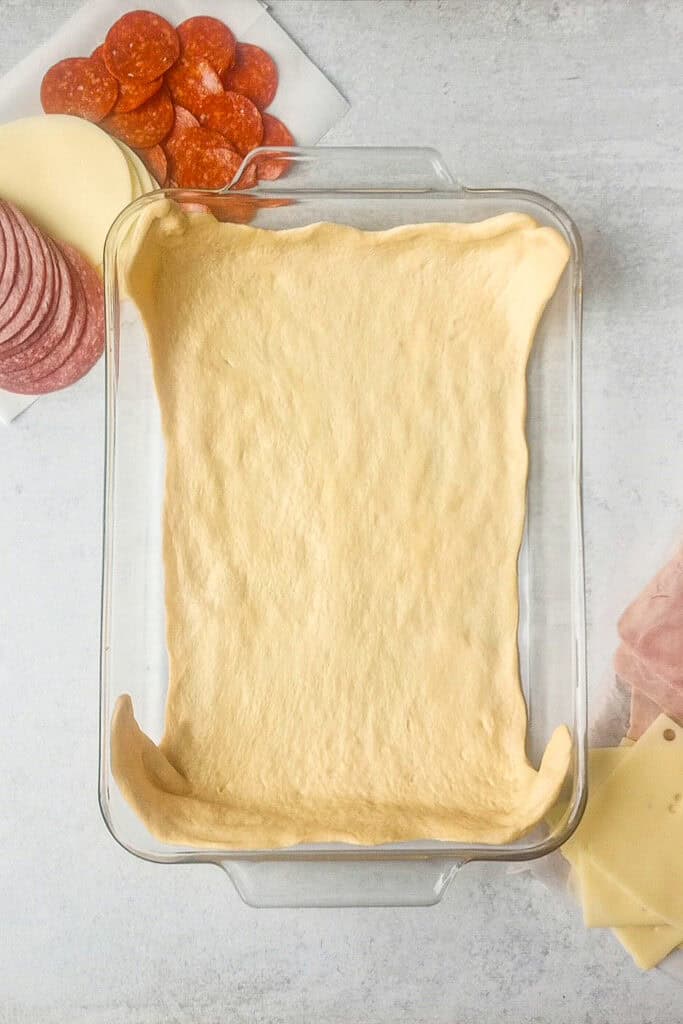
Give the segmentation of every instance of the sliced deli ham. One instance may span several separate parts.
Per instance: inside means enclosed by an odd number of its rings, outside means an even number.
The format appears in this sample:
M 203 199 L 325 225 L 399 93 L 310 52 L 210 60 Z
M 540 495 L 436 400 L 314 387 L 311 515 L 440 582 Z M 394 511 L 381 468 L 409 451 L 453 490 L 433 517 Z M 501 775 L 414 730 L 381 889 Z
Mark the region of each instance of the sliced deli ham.
M 675 720 L 683 722 L 683 548 L 668 564 L 663 567 L 622 615 L 618 627 L 622 642 L 615 657 L 615 670 L 621 678 Z M 639 704 L 635 710 L 639 716 L 643 709 Z
M 614 663 L 615 671 L 619 678 L 653 702 L 660 710 L 683 725 L 683 688 L 679 682 L 673 681 L 657 673 L 649 666 L 627 645 L 622 643 L 616 653 Z
M 642 736 L 661 713 L 660 707 L 638 689 L 632 687 L 631 692 L 630 719 L 627 738 L 636 741 Z

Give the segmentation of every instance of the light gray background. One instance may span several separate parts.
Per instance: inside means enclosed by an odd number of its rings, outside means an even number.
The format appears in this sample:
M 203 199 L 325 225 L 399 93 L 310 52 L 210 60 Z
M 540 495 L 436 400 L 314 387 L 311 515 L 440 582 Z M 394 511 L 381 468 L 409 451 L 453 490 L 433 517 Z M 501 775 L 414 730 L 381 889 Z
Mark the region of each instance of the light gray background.
M 266 1022 L 501 1024 L 672 1024 L 683 1019 L 683 989 L 660 972 L 640 974 L 609 933 L 585 932 L 575 911 L 530 879 L 481 865 L 463 870 L 443 905 L 431 910 L 256 912 L 242 906 L 223 874 L 213 867 L 160 867 L 139 862 L 114 845 L 100 819 L 96 800 L 97 684 L 103 395 L 101 367 L 76 388 L 40 401 L 11 427 L 0 430 L 0 1022 L 126 1024 Z M 327 139 L 331 144 L 435 144 L 466 183 L 476 186 L 510 184 L 544 191 L 573 212 L 586 246 L 585 387 L 585 493 L 591 678 L 595 686 L 608 670 L 618 612 L 683 530 L 683 416 L 681 187 L 683 2 L 451 2 L 447 0 L 273 0 L 272 13 L 351 100 L 351 112 Z M 58 26 L 79 0 L 0 0 L 0 73 Z

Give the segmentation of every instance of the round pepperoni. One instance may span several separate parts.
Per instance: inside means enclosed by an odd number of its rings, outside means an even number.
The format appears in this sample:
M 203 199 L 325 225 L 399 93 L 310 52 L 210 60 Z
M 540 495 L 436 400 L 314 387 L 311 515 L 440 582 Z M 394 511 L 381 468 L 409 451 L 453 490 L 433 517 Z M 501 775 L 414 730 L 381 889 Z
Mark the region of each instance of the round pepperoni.
M 209 62 L 203 58 L 188 57 L 180 59 L 165 78 L 172 97 L 174 104 L 179 105 L 197 115 L 210 96 L 223 94 L 223 87 L 219 77 Z
M 172 130 L 163 143 L 163 147 L 167 160 L 167 183 L 168 187 L 178 187 L 174 180 L 172 171 L 173 155 L 176 148 L 181 140 L 184 129 L 189 128 L 196 128 L 200 127 L 199 122 L 191 113 L 181 106 L 174 106 L 174 122 Z
M 174 123 L 172 135 L 177 131 L 183 128 L 192 127 L 199 127 L 199 120 L 189 111 L 180 105 L 174 105 Z
M 113 109 L 114 113 L 126 113 L 136 109 L 157 93 L 161 89 L 164 78 L 160 77 L 149 82 L 133 79 L 120 83 L 118 99 Z
M 168 171 L 167 157 L 161 145 L 157 145 L 146 149 L 137 149 L 136 152 L 140 157 L 150 173 L 158 184 L 163 187 L 166 182 Z
M 259 47 L 248 43 L 237 43 L 234 65 L 223 75 L 223 83 L 226 90 L 239 92 L 250 99 L 261 111 L 271 104 L 278 88 L 278 67 L 268 53 Z
M 138 108 L 127 113 L 113 113 L 103 122 L 102 127 L 131 147 L 143 149 L 151 148 L 161 142 L 169 133 L 173 127 L 174 117 L 173 105 L 166 89 L 163 88 Z
M 190 129 L 189 146 L 197 146 L 200 142 L 207 146 L 221 149 L 226 148 L 236 151 L 225 138 L 217 133 L 202 129 L 197 122 L 194 126 L 187 124 L 187 128 L 183 127 L 176 128 L 166 140 L 163 147 L 167 158 L 167 180 L 170 187 L 178 187 L 175 158 L 178 151 L 183 149 L 188 144 L 187 131 Z M 193 185 L 183 187 L 201 187 Z M 196 134 L 197 130 L 201 134 Z
M 172 168 L 172 176 L 182 188 L 219 189 L 228 186 L 237 172 L 241 163 L 241 158 L 226 142 L 223 137 L 203 128 L 188 128 L 183 131 L 180 144 L 173 153 Z
M 57 63 L 48 70 L 42 80 L 40 96 L 44 111 L 49 114 L 65 114 L 78 116 L 97 123 L 101 121 L 110 113 L 116 102 L 118 94 L 118 84 L 108 71 L 103 62 L 96 58 L 68 58 Z
M 225 197 L 218 197 L 218 202 L 210 204 L 210 210 L 218 221 L 229 223 L 247 224 L 253 220 L 256 215 L 258 208 L 254 201 L 251 197 L 238 196 L 234 193 L 227 193 Z
M 232 188 L 236 190 L 243 190 L 250 189 L 256 186 L 258 182 L 257 170 L 254 162 L 250 162 L 242 172 L 237 182 L 232 185 Z
M 221 94 L 207 98 L 199 114 L 199 118 L 202 125 L 225 136 L 236 148 L 240 153 L 245 154 L 260 144 L 263 134 L 263 125 L 261 116 L 257 108 L 248 98 L 235 92 L 222 92 Z
M 178 26 L 177 31 L 181 45 L 181 52 L 184 56 L 205 59 L 220 76 L 234 64 L 236 49 L 236 42 L 234 34 L 224 23 L 215 18 L 207 16 L 197 16 L 188 19 Z
M 294 145 L 294 139 L 289 130 L 279 119 L 267 113 L 262 113 L 263 133 L 262 146 L 277 146 L 290 147 Z M 263 180 L 274 180 L 280 177 L 287 169 L 287 160 L 273 155 L 255 157 L 258 177 Z
M 164 74 L 178 59 L 180 52 L 180 42 L 174 27 L 161 16 L 150 11 L 138 10 L 123 15 L 111 28 L 107 34 L 104 45 L 104 60 L 111 74 L 121 82 L 131 79 L 152 81 Z

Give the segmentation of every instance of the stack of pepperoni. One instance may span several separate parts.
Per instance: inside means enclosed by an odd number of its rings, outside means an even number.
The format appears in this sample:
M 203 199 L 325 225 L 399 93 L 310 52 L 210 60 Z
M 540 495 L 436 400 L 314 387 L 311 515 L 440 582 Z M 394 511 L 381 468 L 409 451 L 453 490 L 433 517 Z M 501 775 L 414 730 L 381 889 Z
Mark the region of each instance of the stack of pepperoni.
M 102 355 L 104 343 L 104 304 L 100 277 L 88 261 L 72 246 L 54 241 L 37 228 L 11 203 L 0 200 L 0 387 L 18 394 L 45 394 L 68 386 L 86 374 Z
M 278 69 L 270 55 L 255 45 L 237 42 L 231 30 L 220 20 L 204 16 L 191 17 L 176 28 L 156 13 L 140 10 L 127 13 L 111 27 L 103 44 L 88 58 L 67 58 L 50 68 L 42 81 L 41 100 L 45 112 L 76 115 L 92 121 L 136 150 L 160 185 L 213 189 L 225 187 L 233 179 L 245 155 L 257 146 L 292 146 L 295 140 L 282 122 L 264 110 L 273 102 L 278 86 Z M 240 188 L 252 188 L 258 178 L 273 180 L 283 172 L 284 161 L 263 157 L 239 183 Z

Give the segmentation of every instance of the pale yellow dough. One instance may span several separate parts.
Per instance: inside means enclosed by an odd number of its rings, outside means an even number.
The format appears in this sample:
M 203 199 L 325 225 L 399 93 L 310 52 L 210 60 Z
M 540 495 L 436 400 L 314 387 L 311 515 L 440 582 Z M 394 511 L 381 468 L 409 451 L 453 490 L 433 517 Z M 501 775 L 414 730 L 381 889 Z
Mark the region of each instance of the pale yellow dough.
M 477 225 L 423 224 L 374 233 L 327 223 L 278 233 L 219 223 L 209 216 L 167 216 L 152 224 L 130 273 L 129 287 L 147 323 L 167 451 L 164 553 L 170 674 L 165 735 L 158 748 L 138 729 L 129 698 L 120 699 L 113 719 L 112 762 L 117 782 L 151 831 L 165 841 L 203 846 L 266 848 L 306 841 L 344 841 L 366 844 L 429 838 L 489 843 L 509 842 L 533 827 L 555 801 L 569 765 L 571 741 L 565 726 L 557 727 L 537 772 L 525 756 L 526 712 L 519 679 L 517 644 L 517 558 L 526 510 L 525 369 L 536 326 L 569 257 L 563 238 L 524 215 L 509 214 Z

